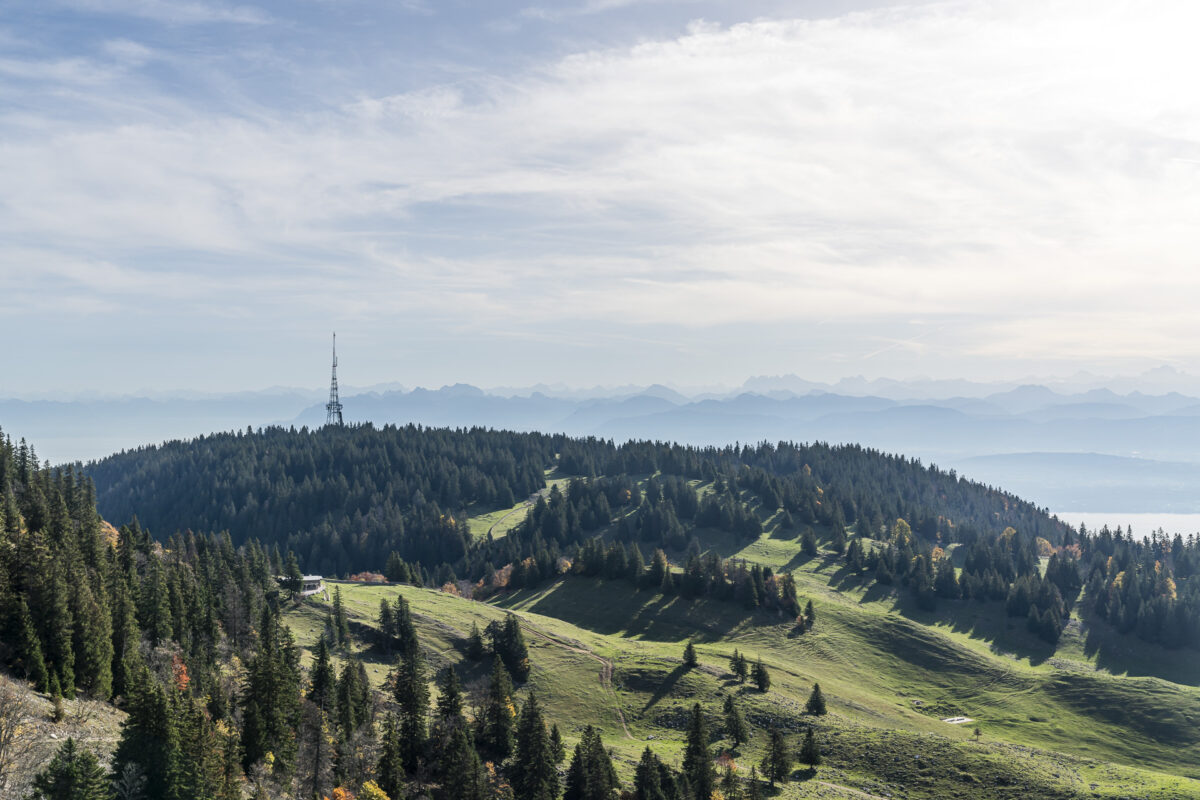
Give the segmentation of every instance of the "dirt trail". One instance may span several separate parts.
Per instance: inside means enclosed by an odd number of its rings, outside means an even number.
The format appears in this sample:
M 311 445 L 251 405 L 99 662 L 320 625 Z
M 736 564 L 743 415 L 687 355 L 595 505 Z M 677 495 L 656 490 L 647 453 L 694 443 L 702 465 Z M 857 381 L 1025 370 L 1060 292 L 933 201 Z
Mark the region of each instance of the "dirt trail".
M 603 689 L 609 695 L 625 735 L 629 739 L 634 739 L 627 726 L 625 718 L 611 684 L 614 666 L 611 661 L 600 656 L 585 648 L 575 646 L 566 641 L 531 626 L 528 620 L 522 620 L 525 624 L 525 628 L 529 633 L 568 651 L 583 655 L 599 663 L 601 667 L 599 674 L 599 679 Z
M 519 505 L 514 507 L 490 526 L 487 532 L 489 535 L 493 533 L 497 526 L 510 516 L 519 512 L 526 512 L 533 507 L 535 501 L 532 499 L 527 499 Z M 549 488 L 538 490 L 535 496 L 546 497 L 549 495 Z

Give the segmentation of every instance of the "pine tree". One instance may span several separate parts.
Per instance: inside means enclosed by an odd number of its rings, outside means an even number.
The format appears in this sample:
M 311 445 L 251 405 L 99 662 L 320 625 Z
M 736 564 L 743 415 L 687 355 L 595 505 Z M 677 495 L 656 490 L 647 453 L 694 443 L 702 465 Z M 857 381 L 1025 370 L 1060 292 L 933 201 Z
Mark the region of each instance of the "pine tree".
M 110 613 L 103 594 L 98 599 L 92 592 L 86 577 L 77 575 L 72 582 L 71 608 L 74 625 L 72 644 L 75 657 L 75 684 L 91 697 L 106 701 L 111 696 L 113 651 L 112 624 Z
M 805 708 L 806 713 L 817 715 L 823 715 L 827 713 L 826 702 L 819 685 L 815 683 L 813 689 L 807 702 Z
M 408 772 L 416 771 L 426 742 L 429 695 L 423 656 L 419 647 L 402 651 L 395 675 L 395 699 L 399 707 L 399 723 L 403 765 Z
M 735 703 L 733 695 L 728 695 L 724 701 L 725 729 L 726 735 L 733 743 L 734 750 L 749 739 L 749 728 L 740 710 Z
M 113 772 L 120 775 L 131 763 L 143 772 L 146 780 L 146 793 L 148 797 L 168 797 L 170 787 L 169 768 L 177 757 L 178 741 L 166 693 L 153 679 L 148 672 L 143 671 L 135 679 L 127 695 L 126 708 L 128 715 L 122 724 L 120 737 L 113 759 Z
M 441 784 L 438 796 L 443 800 L 482 800 L 485 796 L 486 779 L 483 766 L 463 726 L 455 726 L 448 742 L 439 752 L 438 770 L 441 777 Z
M 805 630 L 812 630 L 815 624 L 815 612 L 813 604 L 811 600 L 808 600 L 804 611 L 804 622 Z
M 566 755 L 565 748 L 557 723 L 554 723 L 551 728 L 550 737 L 552 753 L 556 764 L 560 764 L 565 761 Z
M 18 636 L 17 647 L 18 668 L 23 671 L 26 678 L 32 682 L 36 691 L 49 692 L 49 676 L 42 653 L 41 645 L 24 597 L 18 594 L 17 623 Z
M 751 773 L 747 780 L 748 785 L 747 800 L 763 800 L 761 784 L 756 771 L 756 767 L 752 764 Z
M 786 782 L 792 768 L 791 756 L 782 733 L 778 728 L 771 728 L 768 745 L 761 764 L 763 771 L 773 789 L 777 781 Z
M 436 705 L 438 719 L 443 722 L 456 724 L 462 720 L 463 704 L 461 685 L 456 671 L 452 665 L 447 665 L 439 674 L 438 687 L 439 693 Z
M 695 798 L 709 798 L 715 786 L 712 761 L 708 748 L 708 730 L 700 704 L 695 702 L 691 713 L 683 762 L 683 771 Z
M 399 720 L 394 714 L 388 714 L 384 723 L 381 742 L 382 748 L 377 770 L 378 786 L 390 797 L 403 797 L 403 787 L 405 778 L 404 757 L 404 749 L 401 739 Z
M 559 790 L 558 777 L 547 730 L 535 695 L 531 692 L 522 709 L 517 727 L 515 760 L 513 765 L 512 782 L 515 795 L 525 800 L 556 800 Z
M 466 655 L 473 661 L 481 661 L 485 654 L 485 649 L 483 639 L 476 622 L 472 622 L 472 629 L 468 639 Z
M 585 728 L 580 742 L 576 747 L 567 774 L 563 800 L 610 800 L 618 790 L 617 776 L 607 751 L 604 747 L 599 733 L 590 725 Z
M 333 618 L 335 638 L 337 646 L 343 648 L 347 646 L 349 642 L 349 629 L 347 617 L 342 600 L 340 586 L 336 586 L 334 591 L 333 604 Z
M 678 800 L 677 793 L 667 791 L 669 787 L 663 787 L 663 775 L 667 768 L 648 746 L 644 750 L 635 771 L 633 790 L 633 800 Z
M 497 762 L 503 761 L 511 754 L 513 745 L 512 730 L 515 713 L 512 696 L 513 691 L 511 681 L 500 657 L 496 654 L 493 658 L 492 674 L 484 700 L 481 716 L 477 723 L 476 739 L 481 755 Z
M 683 656 L 683 663 L 685 668 L 690 669 L 695 668 L 698 664 L 697 655 L 692 641 L 690 639 L 686 644 Z
M 821 763 L 821 757 L 819 745 L 816 739 L 814 729 L 810 727 L 806 732 L 805 737 L 800 750 L 800 760 L 811 767 L 815 767 Z
M 311 684 L 308 697 L 322 712 L 328 712 L 332 709 L 336 691 L 334 671 L 330 659 L 327 645 L 324 637 L 318 637 L 316 654 L 311 673 Z
M 754 667 L 753 676 L 756 687 L 759 691 L 765 693 L 770 689 L 771 681 L 769 673 L 762 661 L 760 656 Z
M 34 777 L 32 800 L 109 800 L 109 792 L 105 774 L 94 754 L 79 748 L 73 738 L 69 738 L 60 747 L 46 769 Z

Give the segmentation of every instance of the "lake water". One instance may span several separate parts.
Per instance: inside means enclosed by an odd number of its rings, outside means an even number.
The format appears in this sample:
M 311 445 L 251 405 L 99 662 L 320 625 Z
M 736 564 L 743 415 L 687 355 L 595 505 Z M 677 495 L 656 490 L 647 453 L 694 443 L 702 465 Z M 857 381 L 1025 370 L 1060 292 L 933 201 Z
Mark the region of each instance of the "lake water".
M 1119 525 L 1127 530 L 1131 525 L 1135 535 L 1139 537 L 1150 534 L 1160 529 L 1169 534 L 1179 533 L 1185 535 L 1200 532 L 1200 514 L 1188 513 L 1147 513 L 1058 511 L 1054 513 L 1062 520 L 1077 527 L 1081 523 L 1085 524 L 1089 530 L 1096 530 L 1107 524 L 1109 528 L 1114 530 Z

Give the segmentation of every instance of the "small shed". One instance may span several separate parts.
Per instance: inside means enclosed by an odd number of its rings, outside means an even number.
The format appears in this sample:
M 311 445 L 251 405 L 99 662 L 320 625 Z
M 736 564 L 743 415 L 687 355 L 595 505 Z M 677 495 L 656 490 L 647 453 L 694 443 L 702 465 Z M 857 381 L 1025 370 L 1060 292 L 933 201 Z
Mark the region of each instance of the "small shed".
M 301 587 L 300 596 L 310 596 L 324 591 L 323 577 L 319 575 L 304 575 L 302 579 Z

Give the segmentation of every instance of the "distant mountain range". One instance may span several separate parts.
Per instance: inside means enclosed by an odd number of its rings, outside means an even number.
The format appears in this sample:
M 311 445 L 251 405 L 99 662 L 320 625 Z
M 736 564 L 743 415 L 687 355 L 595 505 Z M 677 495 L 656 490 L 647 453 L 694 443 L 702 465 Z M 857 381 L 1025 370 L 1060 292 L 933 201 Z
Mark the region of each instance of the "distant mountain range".
M 700 445 L 776 440 L 853 442 L 922 459 L 1011 491 L 1054 510 L 1200 512 L 1200 393 L 1151 392 L 1170 381 L 1191 388 L 1191 376 L 1157 370 L 1144 376 L 1145 390 L 1091 385 L 1092 376 L 1019 386 L 958 381 L 872 381 L 849 378 L 831 386 L 793 376 L 753 378 L 733 392 L 698 391 L 691 394 L 664 386 L 580 390 L 549 386 L 485 391 L 463 383 L 434 390 L 382 387 L 343 394 L 346 421 L 458 427 L 473 426 L 558 432 L 615 439 L 673 440 Z M 224 430 L 272 424 L 319 426 L 325 422 L 324 393 L 292 388 L 253 393 L 149 399 L 141 397 L 60 402 L 45 400 L 0 400 L 0 424 L 7 433 L 27 438 L 52 462 L 95 458 L 142 444 Z M 1111 386 L 1129 388 L 1132 379 L 1110 379 Z

